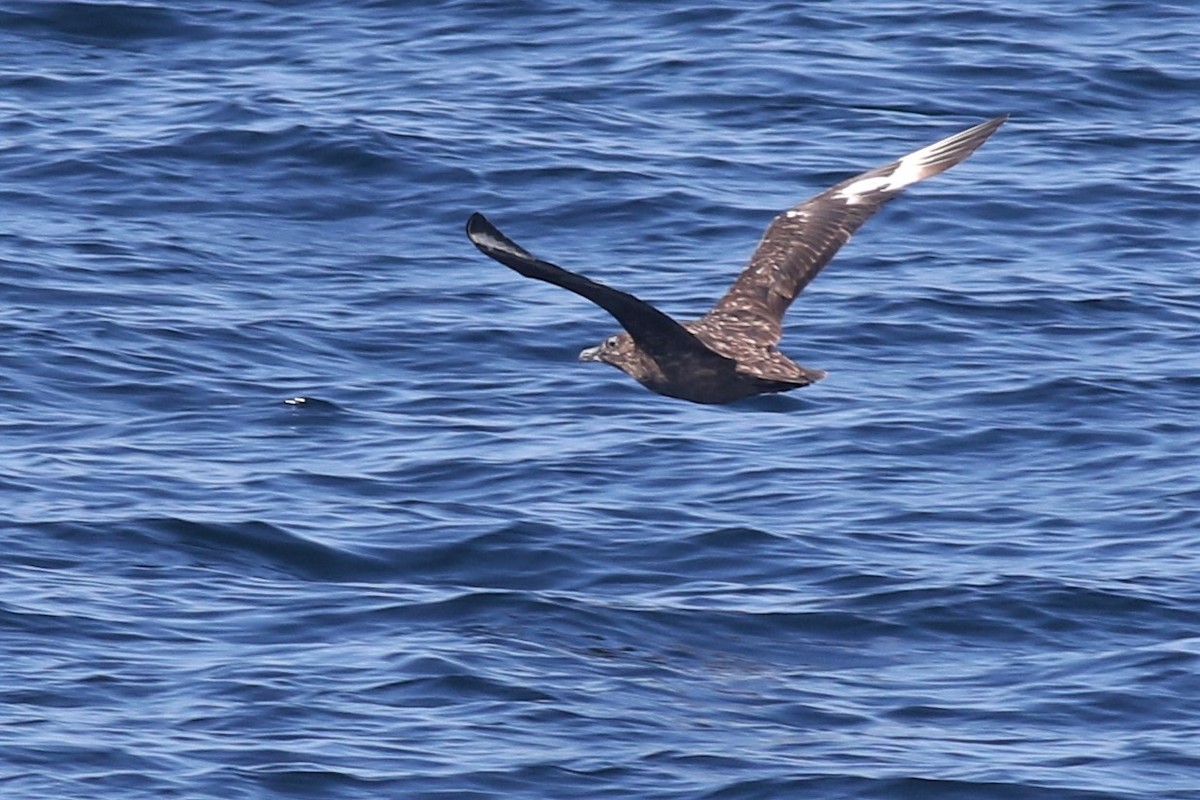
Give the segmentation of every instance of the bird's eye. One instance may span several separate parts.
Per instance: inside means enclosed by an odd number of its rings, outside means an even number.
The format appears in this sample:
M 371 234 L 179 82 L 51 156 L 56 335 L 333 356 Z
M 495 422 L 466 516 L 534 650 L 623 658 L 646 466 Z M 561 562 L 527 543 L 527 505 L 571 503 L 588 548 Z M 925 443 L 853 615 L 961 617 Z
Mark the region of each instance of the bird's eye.
M 604 341 L 604 348 L 609 350 L 617 348 L 617 341 L 616 337 L 610 337 Z

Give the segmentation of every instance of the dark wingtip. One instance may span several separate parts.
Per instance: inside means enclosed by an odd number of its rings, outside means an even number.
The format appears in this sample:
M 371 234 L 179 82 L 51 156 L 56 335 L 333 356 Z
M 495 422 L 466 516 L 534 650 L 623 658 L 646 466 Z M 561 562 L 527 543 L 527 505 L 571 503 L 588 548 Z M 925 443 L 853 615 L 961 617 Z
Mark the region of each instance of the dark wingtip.
M 1003 113 L 975 126 L 971 131 L 976 135 L 980 137 L 981 142 L 989 137 L 1011 118 L 1009 113 Z
M 988 120 L 985 124 L 993 129 L 997 129 L 1008 121 L 1011 113 L 1005 112 Z
M 479 212 L 473 212 L 469 217 L 466 223 L 465 229 L 468 237 L 474 239 L 476 235 L 483 232 L 492 227 L 484 215 Z
M 470 215 L 466 223 L 466 233 L 471 242 L 479 249 L 485 253 L 494 257 L 496 248 L 502 249 L 509 247 L 520 250 L 503 235 L 482 213 L 475 212 Z
M 524 274 L 529 268 L 528 262 L 538 261 L 534 255 L 518 245 L 506 236 L 480 212 L 474 212 L 468 219 L 466 225 L 466 233 L 471 242 L 483 253 Z

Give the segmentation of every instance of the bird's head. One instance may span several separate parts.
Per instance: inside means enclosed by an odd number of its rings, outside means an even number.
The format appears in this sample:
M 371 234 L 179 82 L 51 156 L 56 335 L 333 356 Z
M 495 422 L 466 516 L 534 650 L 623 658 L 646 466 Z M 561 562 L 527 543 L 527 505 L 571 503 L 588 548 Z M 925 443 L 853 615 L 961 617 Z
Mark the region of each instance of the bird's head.
M 631 336 L 627 333 L 621 333 L 610 336 L 597 346 L 585 349 L 579 355 L 579 361 L 598 361 L 610 364 L 628 372 L 628 367 L 637 357 L 635 345 Z

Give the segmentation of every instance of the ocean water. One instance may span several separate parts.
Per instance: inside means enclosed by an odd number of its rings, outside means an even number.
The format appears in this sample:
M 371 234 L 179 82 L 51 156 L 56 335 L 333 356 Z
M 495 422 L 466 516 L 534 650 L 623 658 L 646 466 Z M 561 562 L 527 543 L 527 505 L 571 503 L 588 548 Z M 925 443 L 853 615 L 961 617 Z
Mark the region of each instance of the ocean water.
M 0 693 L 0 795 L 6 798 L 935 798 L 1141 800 L 1200 797 L 1200 6 L 1143 0 L 751 3 L 690 8 L 613 2 L 10 2 L 0 5 Z M 773 214 L 850 175 L 1006 111 L 1011 120 L 965 164 L 912 189 L 868 223 L 791 309 L 782 349 L 830 377 L 789 395 L 708 408 L 652 395 L 615 370 L 574 357 L 618 328 L 601 310 L 558 288 L 526 280 L 475 252 L 461 226 L 478 209 L 536 253 L 693 318 L 726 289 Z

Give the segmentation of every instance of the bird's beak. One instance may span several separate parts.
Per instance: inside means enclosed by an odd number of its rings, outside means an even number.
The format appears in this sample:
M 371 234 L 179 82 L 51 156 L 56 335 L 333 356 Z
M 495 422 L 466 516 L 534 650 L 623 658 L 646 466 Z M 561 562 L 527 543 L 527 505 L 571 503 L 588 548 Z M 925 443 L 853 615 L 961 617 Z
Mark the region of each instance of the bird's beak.
M 596 346 L 582 350 L 579 355 L 579 361 L 596 361 L 600 360 L 599 357 L 600 347 Z

